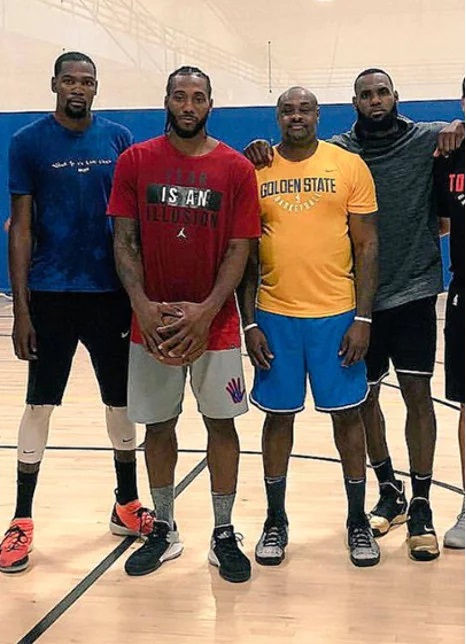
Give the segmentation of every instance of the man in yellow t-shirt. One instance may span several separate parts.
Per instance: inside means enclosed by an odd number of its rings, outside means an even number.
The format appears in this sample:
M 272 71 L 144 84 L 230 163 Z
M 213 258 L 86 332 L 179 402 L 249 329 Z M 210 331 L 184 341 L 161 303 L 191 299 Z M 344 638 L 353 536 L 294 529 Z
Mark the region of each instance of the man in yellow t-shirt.
M 268 512 L 262 535 L 256 547 L 256 560 L 263 565 L 277 565 L 283 560 L 288 539 L 288 522 L 285 509 L 286 474 L 292 446 L 295 413 L 303 410 L 308 377 L 317 410 L 331 413 L 335 440 L 342 462 L 348 499 L 348 543 L 352 562 L 357 566 L 372 566 L 379 562 L 380 554 L 365 513 L 365 446 L 364 429 L 359 408 L 369 394 L 363 358 L 369 345 L 372 304 L 377 282 L 377 244 L 375 187 L 369 170 L 360 157 L 317 139 L 316 132 L 319 110 L 316 97 L 308 90 L 294 86 L 278 99 L 277 116 L 283 138 L 275 150 L 272 165 L 257 172 L 262 214 L 262 239 L 252 249 L 246 273 L 238 292 L 248 353 L 255 368 L 255 379 L 250 401 L 266 413 L 263 437 L 263 453 Z

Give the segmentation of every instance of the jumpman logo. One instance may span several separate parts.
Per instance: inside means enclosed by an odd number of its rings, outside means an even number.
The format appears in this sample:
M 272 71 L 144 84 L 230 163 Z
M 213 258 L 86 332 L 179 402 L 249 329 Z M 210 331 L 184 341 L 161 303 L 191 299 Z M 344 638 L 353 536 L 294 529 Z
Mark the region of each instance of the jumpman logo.
M 181 228 L 177 236 L 177 238 L 182 239 L 187 239 L 187 236 L 185 232 L 185 227 Z

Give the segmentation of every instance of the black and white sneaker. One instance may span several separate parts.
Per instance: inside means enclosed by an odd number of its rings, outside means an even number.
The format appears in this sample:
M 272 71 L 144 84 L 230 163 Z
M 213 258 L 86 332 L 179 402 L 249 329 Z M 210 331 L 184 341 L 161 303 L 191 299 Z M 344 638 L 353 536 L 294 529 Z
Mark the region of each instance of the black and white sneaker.
M 183 545 L 180 541 L 178 532 L 175 524 L 173 530 L 170 530 L 169 524 L 163 521 L 156 520 L 152 531 L 147 537 L 145 543 L 128 558 L 125 564 L 125 570 L 128 575 L 133 576 L 140 576 L 148 574 L 159 568 L 164 562 L 180 556 L 183 550 Z
M 249 559 L 243 554 L 238 545 L 239 541 L 242 545 L 243 536 L 235 533 L 232 525 L 227 525 L 214 528 L 208 560 L 213 565 L 218 567 L 220 576 L 227 581 L 235 583 L 245 582 L 250 579 L 251 573 L 251 565 Z
M 288 543 L 288 522 L 285 517 L 279 517 L 269 516 L 264 524 L 263 532 L 255 548 L 255 558 L 258 563 L 265 566 L 275 566 L 280 564 L 285 558 L 285 550 Z
M 380 560 L 380 550 L 378 545 L 374 538 L 369 522 L 367 520 L 359 522 L 348 522 L 347 529 L 348 547 L 350 551 L 350 558 L 353 564 L 358 567 L 369 567 L 377 565 Z
M 371 512 L 369 516 L 370 525 L 375 537 L 381 537 L 388 533 L 390 529 L 407 521 L 407 509 L 408 505 L 404 489 L 404 483 L 398 480 L 394 483 L 388 482 L 379 485 L 380 496 L 378 502 Z
M 409 552 L 409 556 L 416 561 L 430 561 L 438 558 L 440 552 L 439 545 L 432 519 L 432 513 L 428 499 L 420 497 L 416 497 L 411 500 L 408 512 L 408 534 L 407 539 Z

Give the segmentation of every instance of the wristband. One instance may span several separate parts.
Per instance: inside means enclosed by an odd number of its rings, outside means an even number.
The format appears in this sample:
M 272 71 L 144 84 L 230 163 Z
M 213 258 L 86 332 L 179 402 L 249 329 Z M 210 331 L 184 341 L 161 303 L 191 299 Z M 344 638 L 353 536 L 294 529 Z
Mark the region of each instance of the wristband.
M 360 316 L 355 316 L 354 319 L 354 321 L 364 322 L 365 323 L 372 324 L 372 319 L 368 317 Z
M 252 323 L 243 328 L 243 331 L 244 333 L 254 328 L 257 328 L 258 326 L 258 324 L 256 323 Z

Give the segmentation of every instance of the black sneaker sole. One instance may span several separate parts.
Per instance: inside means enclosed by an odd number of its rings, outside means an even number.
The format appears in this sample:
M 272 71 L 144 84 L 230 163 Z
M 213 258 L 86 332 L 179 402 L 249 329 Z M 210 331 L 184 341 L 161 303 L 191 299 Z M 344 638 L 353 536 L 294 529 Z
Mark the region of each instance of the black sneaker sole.
M 128 566 L 128 560 L 125 564 L 124 568 L 126 573 L 130 576 L 143 576 L 154 572 L 158 569 L 165 563 L 172 560 L 176 559 L 181 555 L 183 551 L 183 546 L 179 551 L 170 556 L 164 559 L 162 554 L 162 559 L 158 559 L 151 565 L 147 567 L 138 570 Z
M 436 560 L 439 557 L 440 553 L 432 553 L 426 552 L 420 551 L 422 552 L 416 552 L 410 551 L 410 558 L 413 560 L 423 562 Z
M 125 564 L 125 572 L 130 576 L 143 576 L 154 572 L 161 567 L 164 562 L 159 560 L 155 564 L 150 567 L 138 570 L 128 568 Z
M 428 535 L 422 535 L 411 537 L 408 534 L 407 544 L 410 558 L 415 561 L 424 562 L 432 561 L 438 558 L 440 554 L 440 550 L 435 534 L 430 534 Z M 418 549 L 410 547 L 410 539 L 418 541 L 411 545 L 418 545 Z
M 221 568 L 218 568 L 220 576 L 226 581 L 233 583 L 243 583 L 247 581 L 251 578 L 251 572 L 250 570 L 247 574 L 245 573 L 241 574 L 233 575 L 225 573 Z
M 255 559 L 257 563 L 263 566 L 277 566 L 281 564 L 284 560 L 285 558 L 285 553 L 280 557 L 261 557 L 256 554 Z
M 225 572 L 220 565 L 215 554 L 209 551 L 208 563 L 218 569 L 220 576 L 225 580 L 232 583 L 242 583 L 248 581 L 251 577 L 251 569 L 236 573 L 237 574 L 229 573 Z

